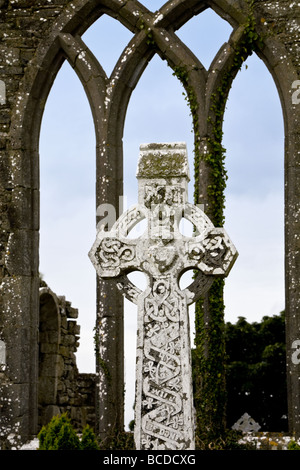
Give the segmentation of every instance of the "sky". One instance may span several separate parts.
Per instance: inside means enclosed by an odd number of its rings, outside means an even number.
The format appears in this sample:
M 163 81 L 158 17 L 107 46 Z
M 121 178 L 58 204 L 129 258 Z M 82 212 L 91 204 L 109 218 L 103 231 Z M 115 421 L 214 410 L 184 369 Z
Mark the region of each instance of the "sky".
M 255 54 L 246 61 L 233 84 L 226 109 L 223 128 L 228 178 L 226 191 L 225 228 L 240 254 L 225 283 L 225 321 L 236 322 L 239 316 L 245 317 L 249 322 L 260 321 L 263 316 L 277 315 L 284 307 L 284 175 L 283 171 L 284 151 L 283 117 L 276 87 L 265 65 Z M 80 344 L 77 354 L 77 362 L 80 372 L 95 372 L 93 331 L 96 317 L 96 285 L 95 270 L 87 255 L 96 237 L 95 220 L 95 138 L 91 112 L 82 85 L 69 64 L 65 62 L 58 74 L 47 100 L 40 136 L 40 182 L 41 188 L 40 271 L 44 279 L 56 294 L 65 296 L 79 312 L 78 323 L 81 327 Z M 124 181 L 125 209 L 137 202 L 137 182 L 135 176 L 140 143 L 185 141 L 187 145 L 191 177 L 189 185 L 189 201 L 193 203 L 193 140 L 191 116 L 183 94 L 183 88 L 166 63 L 156 55 L 148 65 L 131 97 L 127 112 L 123 137 L 124 153 Z M 220 46 L 228 39 L 233 28 L 211 10 L 207 10 L 191 20 L 176 32 L 207 69 Z M 104 15 L 82 37 L 109 75 L 133 34 L 116 20 Z M 133 418 L 133 402 L 136 325 L 136 306 L 125 300 L 125 342 L 126 398 L 125 425 Z M 155 12 L 164 1 L 144 0 L 144 5 Z M 193 342 L 193 307 L 190 311 Z

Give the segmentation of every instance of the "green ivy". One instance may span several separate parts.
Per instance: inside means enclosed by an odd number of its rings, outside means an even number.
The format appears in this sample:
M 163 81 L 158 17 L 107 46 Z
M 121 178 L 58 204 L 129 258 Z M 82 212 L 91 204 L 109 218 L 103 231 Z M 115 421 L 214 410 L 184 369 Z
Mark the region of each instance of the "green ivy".
M 196 303 L 195 324 L 196 329 L 195 377 L 201 377 L 201 383 L 196 386 L 195 396 L 197 419 L 197 437 L 203 443 L 209 443 L 224 435 L 226 427 L 225 418 L 226 395 L 225 374 L 224 308 L 223 296 L 224 284 L 223 279 L 216 279 L 205 298 Z M 249 15 L 244 25 L 244 32 L 242 38 L 235 47 L 233 60 L 225 73 L 217 90 L 217 94 L 212 95 L 210 113 L 208 121 L 211 127 L 211 132 L 208 141 L 208 153 L 201 155 L 195 151 L 195 170 L 199 168 L 201 157 L 210 168 L 210 183 L 207 189 L 207 194 L 210 207 L 210 216 L 215 226 L 224 226 L 225 191 L 227 178 L 227 173 L 225 167 L 225 150 L 222 144 L 223 136 L 223 120 L 226 103 L 233 79 L 240 69 L 245 60 L 259 47 L 260 40 L 256 31 L 253 10 L 254 2 L 251 2 Z M 195 198 L 198 203 L 198 174 L 195 174 Z M 209 314 L 209 319 L 204 317 Z M 203 302 L 207 302 L 206 307 Z
M 183 94 L 189 106 L 190 112 L 192 117 L 193 129 L 196 142 L 200 137 L 199 133 L 198 124 L 199 122 L 198 103 L 196 94 L 193 88 L 189 83 L 189 73 L 187 67 L 183 66 L 175 66 L 173 69 L 173 75 L 179 79 L 183 86 L 185 90 Z
M 223 300 L 224 283 L 223 279 L 216 279 L 205 298 L 197 301 L 195 311 L 195 349 L 193 353 L 194 395 L 197 426 L 197 442 L 201 442 L 201 448 L 208 446 L 225 433 L 225 408 L 226 398 L 225 375 L 224 305 Z M 207 189 L 207 200 L 209 208 L 209 216 L 216 227 L 224 226 L 225 193 L 227 174 L 225 167 L 225 150 L 222 144 L 223 136 L 223 120 L 226 103 L 233 79 L 240 69 L 245 60 L 260 47 L 262 42 L 256 30 L 256 25 L 253 10 L 255 1 L 250 1 L 249 6 L 249 14 L 245 22 L 242 38 L 234 47 L 234 57 L 223 76 L 216 93 L 211 96 L 211 104 L 208 120 L 209 128 L 209 135 L 206 139 L 207 152 L 202 152 L 199 145 L 201 140 L 199 130 L 199 111 L 196 93 L 190 84 L 188 69 L 182 66 L 173 68 L 174 74 L 181 82 L 186 92 L 185 96 L 191 112 L 194 134 L 194 165 L 195 177 L 194 200 L 195 204 L 199 203 L 199 174 L 200 162 L 203 161 L 209 169 L 209 183 Z
M 193 367 L 194 389 L 194 397 L 196 412 L 197 436 L 202 443 L 206 442 L 210 443 L 215 437 L 224 434 L 225 422 L 224 413 L 226 402 L 226 389 L 224 380 L 225 374 L 225 366 L 224 362 L 225 352 L 224 329 L 224 312 L 223 295 L 224 279 L 218 278 L 214 282 L 207 295 L 206 300 L 202 299 L 196 303 L 195 312 L 195 350 L 193 350 Z M 209 318 L 205 317 L 209 311 Z
M 208 122 L 211 127 L 211 134 L 207 141 L 208 145 L 208 152 L 202 155 L 199 154 L 199 150 L 195 149 L 195 168 L 199 169 L 199 160 L 203 159 L 207 164 L 211 170 L 211 180 L 207 189 L 210 208 L 210 213 L 212 221 L 216 226 L 224 226 L 225 193 L 226 183 L 228 178 L 225 166 L 225 155 L 226 151 L 222 144 L 223 136 L 223 121 L 225 108 L 228 96 L 233 80 L 235 76 L 241 68 L 243 63 L 252 53 L 260 48 L 262 42 L 256 30 L 256 23 L 253 13 L 254 1 L 249 2 L 249 15 L 244 25 L 244 29 L 242 38 L 234 47 L 234 55 L 233 60 L 224 74 L 216 93 L 211 96 L 211 101 L 210 114 L 208 118 Z M 198 202 L 199 180 L 199 173 L 195 173 L 195 202 Z
M 150 27 L 148 27 L 143 19 L 140 19 L 139 26 L 139 28 L 142 32 L 144 29 L 146 36 L 146 44 L 150 46 L 155 47 L 156 45 L 152 31 Z

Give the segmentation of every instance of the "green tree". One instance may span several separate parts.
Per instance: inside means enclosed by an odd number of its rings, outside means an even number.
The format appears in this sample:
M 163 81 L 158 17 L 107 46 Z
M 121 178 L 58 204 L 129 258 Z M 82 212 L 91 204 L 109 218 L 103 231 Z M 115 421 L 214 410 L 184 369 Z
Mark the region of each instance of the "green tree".
M 81 450 L 99 450 L 99 446 L 95 435 L 92 429 L 89 425 L 86 425 L 84 429 L 83 430 L 80 445 Z
M 60 416 L 54 416 L 48 425 L 43 426 L 38 436 L 39 440 L 39 450 L 80 450 L 80 441 L 77 435 L 72 426 L 69 418 L 66 413 L 65 413 Z
M 252 416 L 260 425 L 262 431 L 287 431 L 287 403 L 286 380 L 285 335 L 285 315 L 282 311 L 279 315 L 271 317 L 264 316 L 261 322 L 248 323 L 245 318 L 240 317 L 235 325 L 226 322 L 225 329 L 225 337 L 227 360 L 226 375 L 227 397 L 227 425 L 229 429 L 245 411 Z

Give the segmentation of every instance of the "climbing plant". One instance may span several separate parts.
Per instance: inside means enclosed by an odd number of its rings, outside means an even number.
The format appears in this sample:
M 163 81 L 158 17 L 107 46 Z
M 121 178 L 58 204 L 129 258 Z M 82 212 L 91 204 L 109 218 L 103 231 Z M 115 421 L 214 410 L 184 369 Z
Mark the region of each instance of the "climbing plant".
M 256 30 L 256 24 L 253 12 L 255 1 L 248 2 L 249 8 L 249 14 L 243 26 L 243 31 L 239 40 L 232 46 L 234 50 L 230 63 L 222 76 L 216 92 L 211 95 L 210 107 L 207 120 L 208 130 L 208 136 L 201 136 L 199 130 L 199 109 L 197 97 L 194 89 L 190 82 L 188 69 L 183 66 L 173 68 L 174 74 L 181 82 L 185 90 L 185 96 L 191 112 L 194 135 L 194 168 L 195 176 L 194 203 L 205 202 L 210 218 L 214 225 L 220 227 L 224 225 L 225 192 L 227 177 L 225 165 L 225 150 L 222 143 L 223 137 L 223 120 L 226 102 L 234 78 L 247 58 L 261 47 L 262 42 Z M 226 397 L 225 376 L 224 305 L 223 297 L 224 281 L 220 278 L 215 280 L 207 295 L 196 303 L 195 312 L 195 349 L 193 353 L 194 387 L 194 396 L 197 418 L 197 437 L 203 448 L 224 433 L 226 425 L 225 420 Z M 200 164 L 206 168 L 208 176 L 206 201 L 200 201 L 199 186 Z M 205 153 L 201 147 L 201 138 L 205 140 Z
M 197 432 L 198 438 L 204 445 L 210 443 L 226 432 L 225 413 L 226 403 L 225 368 L 224 312 L 224 302 L 223 298 L 224 286 L 224 279 L 215 280 L 205 299 L 201 299 L 196 303 L 195 312 L 195 357 L 194 361 L 195 371 L 195 376 L 200 383 L 196 383 L 195 390 L 195 401 L 197 416 Z M 225 191 L 227 178 L 227 173 L 225 167 L 225 150 L 222 144 L 223 134 L 222 126 L 226 103 L 233 79 L 240 69 L 245 60 L 259 47 L 260 39 L 256 31 L 255 19 L 253 13 L 253 1 L 249 6 L 249 15 L 244 25 L 243 34 L 240 41 L 234 46 L 234 53 L 232 61 L 223 75 L 215 94 L 211 95 L 211 105 L 208 120 L 211 131 L 207 143 L 208 152 L 201 154 L 195 145 L 195 202 L 199 202 L 199 170 L 201 158 L 209 169 L 209 180 L 207 190 L 207 196 L 210 209 L 210 217 L 215 226 L 224 226 Z

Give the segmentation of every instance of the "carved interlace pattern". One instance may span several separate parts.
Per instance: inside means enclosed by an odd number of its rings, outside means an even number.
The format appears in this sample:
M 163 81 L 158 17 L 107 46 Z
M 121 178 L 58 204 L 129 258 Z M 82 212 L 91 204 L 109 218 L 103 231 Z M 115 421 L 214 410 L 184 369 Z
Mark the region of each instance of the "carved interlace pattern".
M 186 434 L 185 430 L 186 420 L 184 414 L 183 394 L 184 386 L 183 381 L 181 352 L 183 347 L 182 341 L 184 336 L 180 322 L 182 314 L 187 309 L 185 300 L 172 287 L 172 279 L 155 280 L 151 293 L 144 299 L 144 325 L 145 329 L 143 363 L 143 383 L 141 413 L 141 442 L 144 449 L 182 449 L 186 443 Z
M 158 450 L 168 449 L 177 450 L 194 448 L 194 418 L 192 388 L 188 305 L 193 302 L 209 288 L 215 276 L 226 276 L 237 254 L 224 229 L 215 228 L 203 211 L 187 202 L 185 176 L 176 179 L 176 184 L 167 179 L 142 179 L 139 184 L 139 192 L 143 197 L 143 201 L 124 213 L 113 226 L 110 232 L 99 232 L 90 255 L 99 275 L 103 278 L 115 277 L 118 286 L 130 300 L 138 304 L 138 318 L 135 425 L 135 440 L 137 449 Z M 144 292 L 136 288 L 128 279 L 126 274 L 137 269 L 144 272 L 148 277 L 148 286 Z M 192 285 L 182 291 L 179 287 L 179 277 L 186 269 L 198 269 L 199 273 Z M 129 239 L 127 235 L 134 225 L 145 217 L 148 223 L 145 233 L 136 239 Z M 195 226 L 195 236 L 189 237 L 183 236 L 179 230 L 179 223 L 183 215 Z

